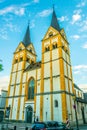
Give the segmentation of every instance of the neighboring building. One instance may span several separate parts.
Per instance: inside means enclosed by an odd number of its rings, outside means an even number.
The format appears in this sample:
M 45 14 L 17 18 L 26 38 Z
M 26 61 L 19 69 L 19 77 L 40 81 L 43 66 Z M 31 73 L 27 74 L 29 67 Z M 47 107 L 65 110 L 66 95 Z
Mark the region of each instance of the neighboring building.
M 80 85 L 78 86 L 82 89 L 80 90 L 83 90 L 84 93 L 87 93 L 87 84 L 82 84 L 84 85 Z
M 75 112 L 73 108 L 74 101 L 73 100 L 74 93 L 74 89 L 72 73 L 70 57 L 69 43 L 68 43 L 64 29 L 61 29 L 57 20 L 57 18 L 54 9 L 53 10 L 51 24 L 48 29 L 43 39 L 42 40 L 42 58 L 40 62 L 36 62 L 36 54 L 34 46 L 32 42 L 31 41 L 30 36 L 29 25 L 28 25 L 23 41 L 19 43 L 19 44 L 14 53 L 11 72 L 9 85 L 8 90 L 8 96 L 6 104 L 6 111 L 9 107 L 10 108 L 10 112 L 9 119 L 14 120 L 20 120 L 25 121 L 30 123 L 34 121 L 34 118 L 38 117 L 40 121 L 42 121 L 53 120 L 66 122 L 66 118 L 68 117 L 71 121 L 75 121 Z
M 82 90 L 75 84 L 74 84 L 76 99 L 75 100 L 76 102 L 77 114 L 79 121 L 79 123 L 82 123 L 83 120 L 83 123 L 87 123 L 87 99 L 84 98 L 84 94 Z
M 4 115 L 6 102 L 7 92 L 6 90 L 1 90 L 0 101 L 0 121 L 3 119 Z
M 84 99 L 87 100 L 87 92 L 85 93 L 84 94 Z

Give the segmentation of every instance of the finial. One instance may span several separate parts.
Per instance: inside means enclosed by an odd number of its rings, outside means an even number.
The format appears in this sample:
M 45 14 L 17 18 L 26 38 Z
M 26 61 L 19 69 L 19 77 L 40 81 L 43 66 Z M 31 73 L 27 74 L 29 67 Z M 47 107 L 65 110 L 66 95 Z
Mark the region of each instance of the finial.
M 30 24 L 30 20 L 28 20 L 28 27 Z
M 53 10 L 54 12 L 54 7 L 55 5 L 53 3 Z

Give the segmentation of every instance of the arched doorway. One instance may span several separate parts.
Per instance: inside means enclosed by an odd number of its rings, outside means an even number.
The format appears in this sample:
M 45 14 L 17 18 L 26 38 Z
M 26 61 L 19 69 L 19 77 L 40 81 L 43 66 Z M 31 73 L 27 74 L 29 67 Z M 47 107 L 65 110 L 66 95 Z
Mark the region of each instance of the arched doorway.
M 32 120 L 33 110 L 31 106 L 28 106 L 26 110 L 27 119 L 27 123 L 32 123 Z

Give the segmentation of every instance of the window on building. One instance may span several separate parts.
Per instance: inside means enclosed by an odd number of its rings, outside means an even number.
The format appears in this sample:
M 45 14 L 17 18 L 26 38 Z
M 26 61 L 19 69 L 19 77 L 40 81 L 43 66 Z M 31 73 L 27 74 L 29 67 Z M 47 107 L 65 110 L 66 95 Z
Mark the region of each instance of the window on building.
M 18 63 L 18 59 L 15 59 L 15 63 Z
M 52 47 L 54 48 L 52 49 L 55 49 L 57 48 L 57 43 L 55 45 L 54 43 Z
M 31 60 L 27 57 L 26 61 L 29 62 Z
M 28 99 L 34 99 L 34 91 L 35 83 L 34 79 L 31 79 L 28 86 Z
M 32 53 L 32 49 L 31 47 L 29 51 Z
M 49 35 L 49 37 L 52 37 L 53 36 L 53 32 L 50 32 Z
M 49 46 L 45 48 L 45 50 L 46 52 L 50 50 Z
M 23 49 L 20 47 L 19 50 L 20 51 Z
M 34 64 L 34 62 L 35 61 L 31 60 L 31 64 Z
M 20 61 L 23 61 L 23 57 L 20 57 Z
M 55 107 L 58 107 L 58 101 L 56 100 L 54 101 Z

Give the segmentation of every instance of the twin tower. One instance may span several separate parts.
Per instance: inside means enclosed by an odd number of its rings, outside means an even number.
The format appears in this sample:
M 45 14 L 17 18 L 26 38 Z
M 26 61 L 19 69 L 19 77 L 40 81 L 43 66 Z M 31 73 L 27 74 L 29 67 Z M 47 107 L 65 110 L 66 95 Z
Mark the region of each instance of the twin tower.
M 10 120 L 20 120 L 32 123 L 37 116 L 40 121 L 46 121 L 53 120 L 65 122 L 67 117 L 72 121 L 74 121 L 75 120 L 73 107 L 73 99 L 74 91 L 72 73 L 70 57 L 69 43 L 68 43 L 64 29 L 61 29 L 58 22 L 55 12 L 54 8 L 53 10 L 51 23 L 42 41 L 42 57 L 40 62 L 36 62 L 36 54 L 35 49 L 32 42 L 31 43 L 29 25 L 27 28 L 23 41 L 19 43 L 19 44 L 14 53 L 11 72 L 10 76 L 10 80 L 8 88 L 8 97 L 6 103 L 6 117 L 9 117 Z

